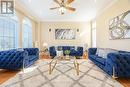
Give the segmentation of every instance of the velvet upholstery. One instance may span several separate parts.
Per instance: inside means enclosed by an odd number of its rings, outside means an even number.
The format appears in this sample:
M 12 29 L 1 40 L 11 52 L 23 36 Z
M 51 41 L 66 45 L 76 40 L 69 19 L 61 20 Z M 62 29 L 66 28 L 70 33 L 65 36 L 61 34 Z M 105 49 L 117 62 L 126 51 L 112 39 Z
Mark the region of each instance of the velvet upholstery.
M 107 59 L 101 58 L 97 55 L 96 56 L 96 52 L 97 48 L 90 48 L 89 51 L 88 55 L 89 53 L 89 59 L 95 63 L 96 65 L 102 69 L 108 74 L 112 76 L 114 74 L 115 76 L 120 78 L 121 77 L 130 77 L 130 52 L 122 51 L 117 52 L 119 53 L 110 53 L 107 55 Z M 114 66 L 114 70 L 113 72 L 113 68 Z
M 77 47 L 76 54 L 76 56 L 83 56 L 83 47 Z
M 29 63 L 26 65 L 28 66 L 32 65 L 37 59 L 38 61 L 39 55 L 39 49 L 37 48 L 24 48 L 24 51 L 27 51 L 29 59 Z
M 70 54 L 68 55 L 73 56 L 82 56 L 83 54 L 83 47 L 77 47 L 77 49 L 75 49 L 75 46 L 58 46 L 57 48 L 59 48 L 60 47 L 63 52 L 64 57 L 65 55 L 65 51 L 68 50 L 70 51 Z M 50 56 L 54 57 L 58 54 L 56 54 L 56 47 L 54 46 L 50 46 L 52 47 L 49 47 Z
M 49 48 L 50 57 L 51 55 L 53 59 L 56 55 L 56 50 L 54 46 L 50 47 Z
M 20 69 L 24 67 L 24 68 L 28 67 L 34 63 L 39 57 L 39 50 L 36 48 L 26 48 L 22 51 L 20 51 L 16 49 L 11 50 L 3 51 L 0 52 L 0 69 L 17 70 Z

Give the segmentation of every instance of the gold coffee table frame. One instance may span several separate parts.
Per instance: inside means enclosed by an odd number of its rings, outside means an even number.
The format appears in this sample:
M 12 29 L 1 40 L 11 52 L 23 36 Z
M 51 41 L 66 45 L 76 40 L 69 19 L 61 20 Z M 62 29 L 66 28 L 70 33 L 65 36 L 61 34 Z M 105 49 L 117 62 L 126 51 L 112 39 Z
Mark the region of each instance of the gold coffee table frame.
M 54 58 L 49 64 L 49 74 L 53 74 L 52 73 L 58 61 L 64 60 L 66 60 L 62 58 L 64 57 L 59 57 L 61 56 Z M 77 75 L 79 75 L 79 63 L 77 61 L 76 57 L 74 57 L 74 62 L 73 60 L 74 67 L 76 71 Z M 54 61 L 54 66 L 52 66 L 52 64 Z M 67 58 L 67 61 L 70 61 L 72 59 L 68 60 Z

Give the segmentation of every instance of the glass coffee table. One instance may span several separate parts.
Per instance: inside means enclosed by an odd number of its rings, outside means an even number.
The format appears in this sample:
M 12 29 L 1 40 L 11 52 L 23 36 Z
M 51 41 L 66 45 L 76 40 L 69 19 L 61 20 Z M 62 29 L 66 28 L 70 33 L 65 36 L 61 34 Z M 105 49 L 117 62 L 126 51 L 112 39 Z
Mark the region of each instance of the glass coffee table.
M 71 64 L 73 62 L 75 70 L 76 70 L 76 74 L 79 75 L 79 62 L 78 64 L 77 60 L 75 56 L 71 56 L 68 60 L 68 57 L 67 60 L 65 56 L 56 56 L 56 58 L 55 56 L 49 64 L 49 74 L 53 74 L 52 73 L 57 63 L 59 63 L 61 61 L 69 61 Z

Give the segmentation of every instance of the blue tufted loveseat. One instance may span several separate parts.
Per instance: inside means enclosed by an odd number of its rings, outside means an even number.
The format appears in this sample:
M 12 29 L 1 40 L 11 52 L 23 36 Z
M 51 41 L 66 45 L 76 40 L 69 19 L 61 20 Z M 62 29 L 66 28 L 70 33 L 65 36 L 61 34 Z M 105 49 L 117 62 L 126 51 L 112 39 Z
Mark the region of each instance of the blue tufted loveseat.
M 24 67 L 24 68 L 28 67 L 34 63 L 39 57 L 39 49 L 37 48 L 25 48 L 22 50 L 16 49 L 4 51 L 0 51 L 0 69 L 16 70 L 20 69 Z
M 108 54 L 106 59 L 104 58 L 102 58 L 97 55 L 96 54 L 97 48 L 90 48 L 88 53 L 89 57 L 90 60 L 94 62 L 94 63 L 108 74 L 114 77 L 114 78 L 117 77 L 119 78 L 124 77 L 130 77 L 130 52 L 122 51 L 118 51 L 118 53 L 110 53 Z
M 70 50 L 70 54 L 68 55 L 73 56 L 82 56 L 83 54 L 83 47 L 78 46 L 76 50 L 74 49 L 77 47 L 73 46 L 60 46 L 56 47 L 61 49 L 59 50 L 62 50 L 64 55 L 65 55 L 65 51 L 68 50 Z M 49 50 L 50 56 L 55 57 L 57 55 L 56 50 L 57 50 L 55 46 L 51 46 L 50 48 L 49 46 Z

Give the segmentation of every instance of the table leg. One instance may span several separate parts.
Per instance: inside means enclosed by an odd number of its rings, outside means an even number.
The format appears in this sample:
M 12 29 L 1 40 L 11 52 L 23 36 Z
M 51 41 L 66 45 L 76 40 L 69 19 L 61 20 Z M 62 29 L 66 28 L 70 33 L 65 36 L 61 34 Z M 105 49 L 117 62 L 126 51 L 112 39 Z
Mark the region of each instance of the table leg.
M 77 75 L 79 75 L 79 62 L 78 64 L 75 60 L 74 63 L 74 65 Z
M 49 74 L 51 74 L 51 63 L 49 63 Z
M 77 75 L 79 75 L 79 63 L 77 63 Z
M 55 63 L 53 67 L 52 64 L 53 61 L 52 60 L 49 64 L 49 73 L 50 75 L 53 71 L 57 63 L 57 59 Z

